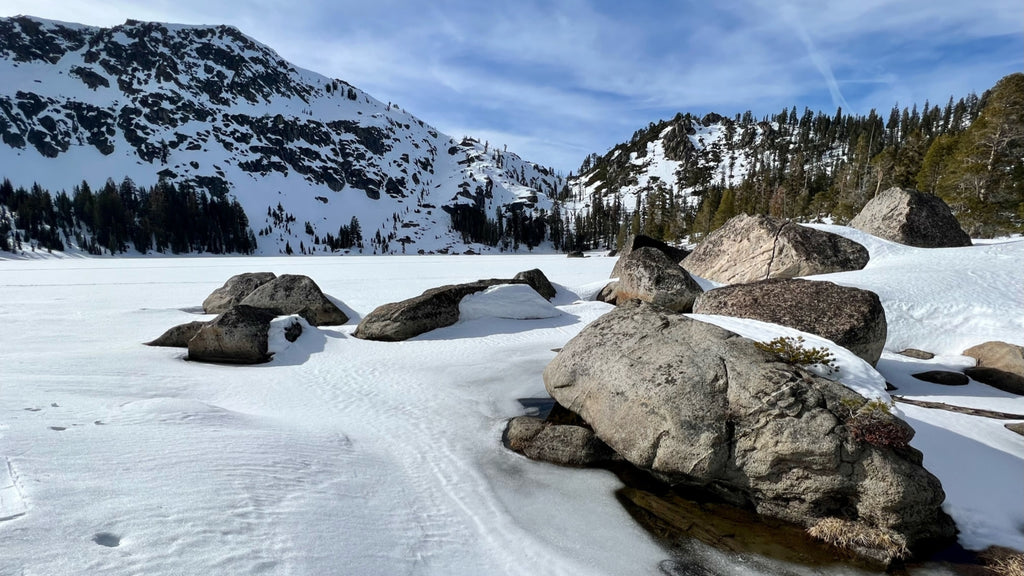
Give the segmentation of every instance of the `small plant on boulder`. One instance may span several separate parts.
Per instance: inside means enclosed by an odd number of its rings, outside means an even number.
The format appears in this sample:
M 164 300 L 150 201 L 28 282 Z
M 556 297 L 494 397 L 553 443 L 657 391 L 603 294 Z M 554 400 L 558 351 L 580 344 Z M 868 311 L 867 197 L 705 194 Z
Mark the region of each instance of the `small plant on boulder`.
M 889 406 L 880 400 L 872 400 L 861 404 L 855 400 L 847 399 L 841 402 L 848 411 L 846 426 L 855 440 L 868 443 L 879 447 L 900 448 L 906 447 L 913 436 L 913 430 L 908 426 L 892 416 Z
M 839 371 L 839 367 L 835 363 L 835 356 L 827 348 L 806 348 L 802 335 L 796 337 L 779 337 L 767 342 L 756 342 L 755 346 L 762 350 L 775 354 L 782 361 L 791 364 L 803 366 L 821 365 L 829 375 Z

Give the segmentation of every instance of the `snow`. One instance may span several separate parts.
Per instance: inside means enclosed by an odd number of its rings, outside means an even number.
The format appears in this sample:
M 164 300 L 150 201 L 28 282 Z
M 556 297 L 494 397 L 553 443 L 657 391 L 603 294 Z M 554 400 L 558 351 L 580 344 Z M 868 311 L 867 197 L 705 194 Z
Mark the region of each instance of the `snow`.
M 490 318 L 517 319 L 522 320 L 551 318 L 561 315 L 559 311 L 536 292 L 532 287 L 523 284 L 495 285 L 482 292 L 466 296 L 459 302 L 459 321 L 466 321 Z
M 518 399 L 547 397 L 540 374 L 557 349 L 611 306 L 588 300 L 606 281 L 615 259 L 602 257 L 437 255 L 416 257 L 88 258 L 0 260 L 0 323 L 5 327 L 0 362 L 0 531 L 4 544 L 0 574 L 657 574 L 668 553 L 633 521 L 614 497 L 620 480 L 606 471 L 567 469 L 528 460 L 501 447 L 500 438 L 506 419 L 527 412 Z M 815 277 L 877 290 L 886 309 L 891 334 L 877 372 L 843 355 L 838 378 L 875 396 L 882 377 L 908 397 L 1024 414 L 1023 400 L 976 383 L 954 389 L 926 384 L 908 376 L 919 369 L 962 368 L 971 362 L 958 354 L 967 346 L 995 338 L 1023 345 L 1024 242 L 1019 239 L 959 249 L 923 250 L 898 247 L 847 229 L 836 230 L 866 242 L 873 260 L 863 271 Z M 941 479 L 963 545 L 976 550 L 995 543 L 1024 550 L 1024 443 L 998 420 L 896 404 L 917 432 L 912 444 L 924 453 L 924 465 Z M 272 362 L 256 366 L 222 366 L 184 361 L 184 350 L 141 346 L 175 324 L 205 317 L 195 308 L 232 274 L 264 270 L 306 274 L 356 315 L 344 327 L 309 327 L 291 344 L 277 334 L 288 319 L 275 320 Z M 382 304 L 414 296 L 433 286 L 504 276 L 540 267 L 559 290 L 554 302 L 530 301 L 516 288 L 501 287 L 469 299 L 474 318 L 398 343 L 362 341 L 351 336 L 358 318 Z M 716 573 L 749 573 L 756 561 L 712 551 Z M 759 339 L 787 332 L 751 321 L 715 320 Z M 937 352 L 933 361 L 914 360 L 895 354 L 905 346 Z M 533 317 L 541 309 L 557 316 L 524 320 L 506 318 Z M 814 573 L 852 573 L 838 566 Z M 790 566 L 785 573 L 809 573 Z

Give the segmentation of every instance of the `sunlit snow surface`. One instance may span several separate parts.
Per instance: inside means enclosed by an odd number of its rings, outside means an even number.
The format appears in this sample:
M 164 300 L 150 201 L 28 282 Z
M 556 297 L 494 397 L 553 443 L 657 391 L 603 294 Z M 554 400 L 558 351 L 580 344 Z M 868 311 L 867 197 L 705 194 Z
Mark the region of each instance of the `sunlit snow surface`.
M 612 494 L 621 484 L 610 472 L 567 469 L 531 462 L 500 447 L 505 419 L 525 412 L 516 399 L 545 396 L 541 372 L 558 347 L 611 307 L 576 299 L 599 291 L 615 260 L 607 258 L 568 259 L 560 256 L 70 259 L 0 261 L 0 537 L 0 574 L 609 574 L 656 574 L 668 554 L 631 520 Z M 881 373 L 909 396 L 1024 414 L 1024 400 L 975 383 L 961 389 L 922 384 L 907 375 L 916 370 L 970 365 L 958 352 L 990 338 L 1024 344 L 1024 241 L 924 252 L 861 237 L 874 256 L 867 270 L 821 277 L 878 291 L 886 308 L 891 333 Z M 273 362 L 252 368 L 186 362 L 183 350 L 141 346 L 173 325 L 201 318 L 195 308 L 231 275 L 249 270 L 307 274 L 358 315 L 440 285 L 513 274 L 540 267 L 560 290 L 551 306 L 500 289 L 474 299 L 472 318 L 399 344 L 353 339 L 354 326 L 307 328 L 294 344 L 272 335 Z M 1024 550 L 1024 442 L 997 421 L 900 405 L 918 434 L 913 443 L 925 453 L 925 465 L 942 479 L 965 545 L 978 548 L 995 542 Z M 925 363 L 891 354 L 907 346 L 941 353 Z M 726 559 L 722 572 L 745 573 Z M 533 320 L 501 318 L 543 315 L 558 314 Z

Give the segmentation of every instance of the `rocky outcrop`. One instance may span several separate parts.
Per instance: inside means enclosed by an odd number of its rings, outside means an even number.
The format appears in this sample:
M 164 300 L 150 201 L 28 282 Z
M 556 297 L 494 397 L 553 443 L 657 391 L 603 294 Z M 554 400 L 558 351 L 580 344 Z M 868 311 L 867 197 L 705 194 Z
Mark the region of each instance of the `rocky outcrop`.
M 662 306 L 677 312 L 690 312 L 695 299 L 703 291 L 700 287 L 686 271 L 662 252 L 654 248 L 644 247 L 632 251 L 619 259 L 619 278 L 615 295 L 616 301 L 620 303 L 635 298 Z
M 848 224 L 852 227 L 881 238 L 905 245 L 928 248 L 970 246 L 972 241 L 953 215 L 948 205 L 937 196 L 908 189 L 893 187 L 879 193 L 865 205 L 861 212 Z
M 270 358 L 268 351 L 268 335 L 271 320 L 275 318 L 275 313 L 264 309 L 239 304 L 203 326 L 195 336 L 188 341 L 189 360 L 208 362 L 238 364 L 253 364 L 267 362 Z
M 548 301 L 555 297 L 556 291 L 548 279 L 540 269 L 533 269 L 517 273 L 513 278 L 514 282 L 522 281 L 529 285 L 539 294 Z
M 705 239 L 681 264 L 692 274 L 724 284 L 742 283 L 773 278 L 788 278 L 862 269 L 869 260 L 868 251 L 858 243 L 834 234 L 802 226 L 790 221 L 776 219 L 761 215 L 755 216 L 741 215 L 731 219 Z
M 189 342 L 200 330 L 207 323 L 202 321 L 194 321 L 176 326 L 168 330 L 156 339 L 144 344 L 150 346 L 187 348 Z
M 1013 394 L 1024 395 L 1024 347 L 997 341 L 991 341 L 966 349 L 963 354 L 977 360 L 977 366 L 965 370 L 966 374 L 973 379 Z
M 504 442 L 507 447 L 532 459 L 568 466 L 590 466 L 613 459 L 614 454 L 608 446 L 598 439 L 592 430 L 582 426 L 553 424 L 535 417 L 523 416 L 510 420 L 504 433 Z
M 213 292 L 204 300 L 203 305 L 204 312 L 208 314 L 219 314 L 225 312 L 239 303 L 256 289 L 277 277 L 273 272 L 257 272 L 255 273 L 244 273 L 233 276 L 226 281 L 224 285 Z
M 398 302 L 381 305 L 363 318 L 354 333 L 357 338 L 382 341 L 402 341 L 435 329 L 455 324 L 459 319 L 459 304 L 465 296 L 483 291 L 492 286 L 515 283 L 527 283 L 522 280 L 487 279 L 469 283 L 443 286 L 427 290 L 419 296 Z
M 301 275 L 282 275 L 258 287 L 242 300 L 241 304 L 270 311 L 277 315 L 299 314 L 313 326 L 336 325 L 346 324 L 348 316 L 332 302 L 326 296 L 311 278 Z
M 952 521 L 940 508 L 945 496 L 938 480 L 921 467 L 922 455 L 906 443 L 914 432 L 908 425 L 839 384 L 784 363 L 738 335 L 646 303 L 631 300 L 593 322 L 563 348 L 544 371 L 545 387 L 557 402 L 580 415 L 602 441 L 631 463 L 668 482 L 700 486 L 735 504 L 751 506 L 761 514 L 810 527 L 829 517 L 852 521 L 893 536 L 913 549 L 934 542 L 950 543 L 955 531 Z
M 830 282 L 795 279 L 774 279 L 722 287 L 700 294 L 694 305 L 694 312 L 755 319 L 785 326 L 824 337 L 850 350 L 874 366 L 879 359 L 886 341 L 887 327 L 885 313 L 877 294 L 866 290 L 838 285 Z
M 618 254 L 619 259 L 616 263 L 610 276 L 612 278 L 616 278 L 620 277 L 621 271 L 621 267 L 625 257 L 635 250 L 646 247 L 655 249 L 665 254 L 669 259 L 678 264 L 691 253 L 690 251 L 684 248 L 675 247 L 661 241 L 642 234 L 629 236 Z

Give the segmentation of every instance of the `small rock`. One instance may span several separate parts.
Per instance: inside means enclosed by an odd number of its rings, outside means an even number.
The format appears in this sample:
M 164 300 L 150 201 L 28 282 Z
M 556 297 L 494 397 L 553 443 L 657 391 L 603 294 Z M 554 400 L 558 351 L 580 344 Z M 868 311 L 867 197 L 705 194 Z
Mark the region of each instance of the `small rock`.
M 620 258 L 618 263 L 620 276 L 616 290 L 616 302 L 620 303 L 635 298 L 665 307 L 676 312 L 688 312 L 692 310 L 694 301 L 703 291 L 697 282 L 680 266 L 661 251 L 650 247 L 641 247 Z
M 934 354 L 929 352 L 915 349 L 906 349 L 898 353 L 901 355 L 922 360 L 929 360 L 934 358 Z
M 1020 435 L 1024 436 L 1024 421 L 1019 423 L 1010 423 L 1003 425 L 1008 429 Z
M 919 380 L 942 385 L 951 386 L 963 386 L 969 384 L 969 378 L 963 373 L 939 370 L 911 374 L 913 377 Z

